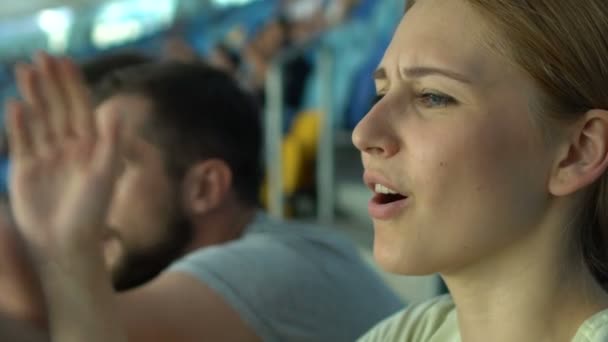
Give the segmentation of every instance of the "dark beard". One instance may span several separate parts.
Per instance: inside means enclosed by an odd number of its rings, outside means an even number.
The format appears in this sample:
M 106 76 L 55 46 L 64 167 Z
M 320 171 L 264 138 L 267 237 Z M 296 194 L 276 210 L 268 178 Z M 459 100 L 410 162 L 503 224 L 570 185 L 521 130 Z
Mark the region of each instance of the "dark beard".
M 119 292 L 129 290 L 142 285 L 155 278 L 173 262 L 183 255 L 187 246 L 191 242 L 193 235 L 193 229 L 191 224 L 187 218 L 183 215 L 178 214 L 165 235 L 164 239 L 151 248 L 141 251 L 130 249 L 126 246 L 127 250 L 123 259 L 118 266 L 113 275 L 113 279 L 114 289 Z

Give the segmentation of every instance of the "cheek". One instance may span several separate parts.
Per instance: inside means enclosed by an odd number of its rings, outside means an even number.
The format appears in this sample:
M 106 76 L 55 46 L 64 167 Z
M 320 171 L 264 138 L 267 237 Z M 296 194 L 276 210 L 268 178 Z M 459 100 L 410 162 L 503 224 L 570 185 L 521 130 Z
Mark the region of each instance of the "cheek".
M 127 245 L 137 248 L 145 248 L 153 245 L 163 237 L 169 223 L 175 204 L 173 200 L 174 196 L 168 181 L 162 177 L 153 173 L 150 169 L 141 170 L 128 170 L 122 175 L 117 183 L 108 219 L 110 227 L 117 230 Z
M 519 203 L 537 199 L 538 192 L 542 190 L 542 166 L 539 162 L 539 146 L 530 127 L 526 127 L 511 121 L 485 120 L 485 121 L 454 129 L 441 135 L 435 140 L 440 145 L 428 145 L 426 151 L 421 149 L 420 154 L 415 157 L 420 161 L 419 165 L 428 165 L 430 169 L 420 170 L 421 184 L 434 191 L 425 193 L 434 198 L 429 199 L 445 212 L 464 213 L 471 215 L 478 215 L 477 211 L 481 210 L 503 212 L 509 209 L 516 211 Z
M 534 127 L 524 119 L 487 117 L 476 121 L 454 120 L 430 124 L 426 127 L 420 127 L 417 131 L 426 133 L 412 136 L 411 143 L 417 146 L 410 151 L 413 161 L 411 166 L 418 168 L 417 172 L 423 183 L 434 183 L 441 182 L 440 186 L 450 188 L 461 184 L 466 186 L 465 194 L 488 191 L 514 185 L 528 177 L 530 171 L 538 170 L 542 163 L 539 159 L 542 153 L 542 143 Z M 509 113 L 501 113 L 496 115 L 505 116 Z
M 521 236 L 538 220 L 545 196 L 543 164 L 539 160 L 539 146 L 534 139 L 531 131 L 509 122 L 499 122 L 495 120 L 476 124 L 436 126 L 432 129 L 419 129 L 433 136 L 411 135 L 409 157 L 403 170 L 411 179 L 414 195 L 414 210 L 403 218 L 402 226 L 409 226 L 407 237 L 411 252 L 429 253 L 428 248 L 432 245 L 435 254 L 429 257 L 442 264 L 464 263 L 488 253 Z M 416 245 L 427 250 L 421 252 Z

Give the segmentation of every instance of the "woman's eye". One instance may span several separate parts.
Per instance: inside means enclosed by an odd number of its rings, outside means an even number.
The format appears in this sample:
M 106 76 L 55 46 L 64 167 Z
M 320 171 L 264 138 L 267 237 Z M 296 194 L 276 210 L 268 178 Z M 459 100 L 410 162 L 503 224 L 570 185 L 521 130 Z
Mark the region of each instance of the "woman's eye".
M 418 101 L 423 105 L 429 108 L 443 108 L 456 103 L 455 99 L 449 96 L 441 94 L 435 93 L 426 92 L 426 93 L 423 92 L 417 96 Z

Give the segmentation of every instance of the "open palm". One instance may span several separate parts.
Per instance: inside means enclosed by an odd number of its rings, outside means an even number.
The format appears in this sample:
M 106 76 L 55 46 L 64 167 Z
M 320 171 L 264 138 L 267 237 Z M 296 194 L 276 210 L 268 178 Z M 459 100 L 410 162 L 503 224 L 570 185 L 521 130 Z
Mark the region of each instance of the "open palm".
M 89 96 L 89 92 L 76 66 L 68 59 L 39 55 L 35 65 L 19 65 L 16 71 L 18 85 L 24 102 L 8 102 L 7 107 L 12 166 L 11 165 L 10 197 L 16 221 L 26 240 L 39 252 L 47 253 L 68 247 L 76 247 L 82 244 L 88 246 L 97 242 L 112 192 L 120 145 L 119 120 L 116 114 L 96 120 Z

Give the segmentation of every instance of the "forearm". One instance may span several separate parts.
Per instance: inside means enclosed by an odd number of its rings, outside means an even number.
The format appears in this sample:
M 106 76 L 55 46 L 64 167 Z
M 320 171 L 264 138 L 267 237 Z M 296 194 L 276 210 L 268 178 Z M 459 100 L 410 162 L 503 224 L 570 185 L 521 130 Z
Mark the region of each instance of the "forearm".
M 33 263 L 24 244 L 14 226 L 4 221 L 2 205 L 0 200 L 0 313 L 11 319 L 27 322 L 41 328 L 46 327 L 46 312 L 45 301 L 40 282 Z
M 47 342 L 51 341 L 46 332 L 37 330 L 36 327 L 28 325 L 24 322 L 10 319 L 6 317 L 0 317 L 0 341 L 23 342 Z
M 54 341 L 67 342 L 103 342 L 112 341 L 121 342 L 126 340 L 119 317 L 115 311 L 115 298 L 109 275 L 105 268 L 101 253 L 94 248 L 81 248 L 77 251 L 67 252 L 62 256 L 53 258 L 42 263 L 39 269 L 44 291 L 47 301 L 49 327 L 51 335 Z
M 0 274 L 0 314 L 4 315 L 14 320 L 26 322 L 42 329 L 46 327 L 46 309 L 43 294 L 37 279 L 24 280 L 13 274 Z

